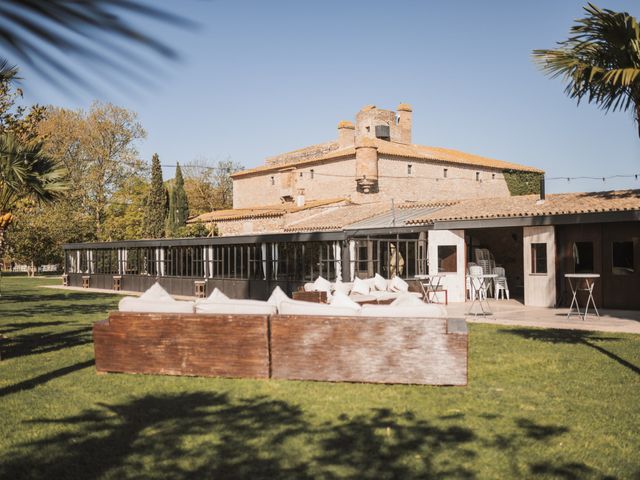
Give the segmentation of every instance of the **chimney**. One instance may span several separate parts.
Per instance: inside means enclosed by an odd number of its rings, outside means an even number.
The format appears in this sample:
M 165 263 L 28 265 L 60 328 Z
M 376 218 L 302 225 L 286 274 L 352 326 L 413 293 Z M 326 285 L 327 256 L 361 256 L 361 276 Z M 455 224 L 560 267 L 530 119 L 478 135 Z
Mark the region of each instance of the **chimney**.
M 401 103 L 397 108 L 398 124 L 400 131 L 400 143 L 408 144 L 412 144 L 412 109 L 410 105 L 405 103 Z
M 340 149 L 351 147 L 353 147 L 355 143 L 355 127 L 353 123 L 349 121 L 340 121 L 338 124 L 338 141 Z

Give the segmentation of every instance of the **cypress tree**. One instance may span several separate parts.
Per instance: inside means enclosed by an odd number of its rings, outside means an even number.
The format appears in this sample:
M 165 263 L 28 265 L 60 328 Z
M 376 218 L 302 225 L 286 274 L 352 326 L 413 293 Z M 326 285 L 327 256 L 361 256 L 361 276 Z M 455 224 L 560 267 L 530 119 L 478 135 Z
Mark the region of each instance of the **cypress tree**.
M 168 192 L 168 212 L 166 217 L 165 228 L 165 233 L 167 237 L 175 237 L 177 228 L 176 225 L 175 192 L 175 188 L 169 187 Z
M 161 165 L 158 155 L 154 154 L 152 158 L 151 177 L 151 186 L 146 204 L 144 232 L 146 236 L 150 238 L 162 238 L 164 233 L 165 219 L 167 212 L 167 206 L 166 191 L 163 182 Z
M 175 225 L 176 229 L 185 226 L 189 213 L 188 201 L 184 187 L 184 181 L 179 163 L 178 163 L 176 167 L 175 181 L 173 190 L 174 200 L 174 204 L 173 208 L 175 216 Z

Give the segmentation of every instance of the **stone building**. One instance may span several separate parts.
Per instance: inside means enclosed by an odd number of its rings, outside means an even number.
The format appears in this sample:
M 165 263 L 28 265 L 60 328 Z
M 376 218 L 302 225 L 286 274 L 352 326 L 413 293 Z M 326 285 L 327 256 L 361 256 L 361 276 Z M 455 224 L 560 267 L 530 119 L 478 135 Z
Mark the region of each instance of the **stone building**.
M 234 174 L 234 208 L 244 208 L 293 201 L 302 194 L 306 200 L 317 200 L 340 197 L 359 203 L 394 199 L 398 202 L 407 201 L 424 201 L 503 196 L 511 195 L 504 172 L 523 172 L 539 174 L 544 173 L 536 168 L 491 159 L 450 149 L 412 144 L 412 108 L 406 104 L 400 104 L 396 112 L 367 105 L 357 113 L 355 124 L 348 121 L 338 122 L 338 139 L 267 158 L 265 165 Z

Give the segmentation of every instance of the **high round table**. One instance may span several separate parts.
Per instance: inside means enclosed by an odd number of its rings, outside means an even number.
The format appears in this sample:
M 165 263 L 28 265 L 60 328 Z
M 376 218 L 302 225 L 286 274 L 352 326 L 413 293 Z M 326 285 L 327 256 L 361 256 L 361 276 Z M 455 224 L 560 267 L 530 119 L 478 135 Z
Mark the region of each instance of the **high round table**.
M 567 316 L 568 319 L 573 313 L 575 304 L 575 312 L 584 322 L 588 313 L 589 304 L 591 303 L 595 312 L 597 317 L 599 318 L 599 313 L 594 301 L 593 292 L 596 280 L 600 278 L 600 274 L 592 273 L 574 273 L 572 274 L 565 274 L 571 289 L 572 295 L 572 301 Z M 580 308 L 577 297 L 578 291 L 583 291 L 588 292 L 588 296 L 584 311 L 584 313 L 580 313 Z

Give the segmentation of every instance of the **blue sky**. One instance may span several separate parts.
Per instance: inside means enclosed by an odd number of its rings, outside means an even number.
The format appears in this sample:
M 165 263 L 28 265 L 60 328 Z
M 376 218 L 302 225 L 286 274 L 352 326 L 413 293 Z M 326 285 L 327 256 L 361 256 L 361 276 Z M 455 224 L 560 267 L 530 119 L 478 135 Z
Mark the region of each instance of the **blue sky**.
M 545 169 L 548 177 L 595 176 L 640 173 L 640 141 L 630 113 L 607 114 L 588 104 L 578 106 L 564 95 L 562 81 L 545 78 L 530 60 L 532 48 L 552 48 L 555 42 L 566 38 L 574 19 L 583 16 L 584 1 L 565 0 L 505 1 L 309 1 L 178 0 L 155 3 L 199 22 L 199 30 L 189 31 L 150 22 L 142 22 L 181 54 L 181 62 L 164 64 L 154 75 L 155 84 L 131 90 L 103 87 L 100 94 L 77 92 L 71 96 L 55 89 L 26 66 L 21 69 L 25 101 L 86 109 L 96 97 L 136 111 L 149 136 L 138 148 L 146 160 L 156 151 L 164 164 L 184 163 L 199 157 L 213 161 L 229 158 L 248 167 L 260 165 L 267 156 L 335 138 L 337 121 L 351 118 L 366 103 L 393 110 L 401 101 L 412 104 L 414 112 L 414 143 L 452 148 Z M 606 181 L 547 181 L 548 192 L 640 188 L 640 180 L 619 179 Z M 640 18 L 640 4 L 634 1 L 602 1 L 595 2 L 599 7 L 624 10 Z M 173 176 L 172 169 L 165 169 L 165 178 Z

